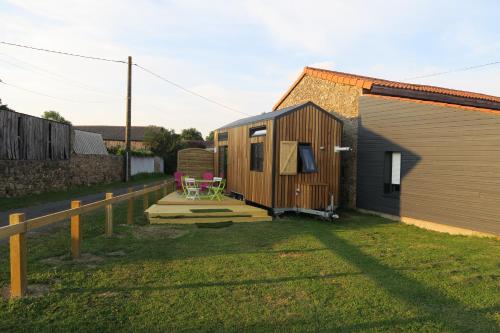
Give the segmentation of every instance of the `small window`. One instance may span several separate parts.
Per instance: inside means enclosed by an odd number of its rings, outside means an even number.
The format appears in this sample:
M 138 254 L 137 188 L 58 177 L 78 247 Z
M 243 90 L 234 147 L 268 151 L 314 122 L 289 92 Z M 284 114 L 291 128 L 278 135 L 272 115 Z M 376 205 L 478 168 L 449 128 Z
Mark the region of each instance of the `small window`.
M 317 168 L 314 156 L 312 149 L 311 144 L 306 143 L 308 144 L 300 143 L 298 149 L 299 147 L 299 153 L 298 166 L 298 170 L 303 173 L 312 173 L 317 172 Z
M 253 171 L 257 171 L 262 172 L 263 170 L 264 154 L 264 144 L 262 143 L 252 143 L 251 146 L 251 151 L 250 170 Z
M 401 156 L 401 152 L 385 152 L 384 167 L 384 193 L 389 194 L 400 194 Z
M 258 127 L 250 128 L 249 132 L 249 136 L 252 137 L 264 136 L 268 133 L 267 132 L 266 126 L 260 126 Z
M 227 141 L 228 139 L 228 133 L 226 132 L 222 132 L 218 134 L 218 141 Z

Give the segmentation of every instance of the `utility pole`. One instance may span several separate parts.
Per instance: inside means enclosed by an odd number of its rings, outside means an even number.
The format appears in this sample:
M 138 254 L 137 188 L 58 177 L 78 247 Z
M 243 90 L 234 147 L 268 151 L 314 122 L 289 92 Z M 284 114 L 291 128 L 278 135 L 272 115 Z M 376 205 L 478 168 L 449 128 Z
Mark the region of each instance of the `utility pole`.
M 125 180 L 126 182 L 130 181 L 131 171 L 131 158 L 130 154 L 131 146 L 130 140 L 131 134 L 131 104 L 132 96 L 131 98 L 132 63 L 132 57 L 128 55 L 128 73 L 127 88 L 126 111 L 126 117 L 125 140 L 125 157 L 124 161 L 125 165 Z

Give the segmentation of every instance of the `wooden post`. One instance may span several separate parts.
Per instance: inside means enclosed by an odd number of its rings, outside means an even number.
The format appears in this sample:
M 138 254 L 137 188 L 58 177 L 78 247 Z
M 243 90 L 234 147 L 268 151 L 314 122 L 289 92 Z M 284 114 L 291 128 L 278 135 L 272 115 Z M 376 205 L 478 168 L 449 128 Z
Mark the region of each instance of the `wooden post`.
M 133 223 L 133 205 L 134 203 L 133 198 L 129 198 L 131 199 L 128 199 L 128 203 L 127 218 L 127 223 L 128 225 L 132 225 Z M 129 188 L 128 189 L 128 193 L 132 193 L 133 192 L 133 188 L 131 187 Z
M 143 197 L 143 207 L 145 211 L 149 206 L 149 193 L 145 193 Z M 146 189 L 147 187 L 147 185 L 144 185 L 143 188 Z
M 162 187 L 163 191 L 163 196 L 164 198 L 167 194 L 167 181 L 163 181 L 163 189 Z
M 10 258 L 11 280 L 11 297 L 21 297 L 25 295 L 27 288 L 27 257 L 26 236 L 25 231 L 16 235 L 10 236 Z M 10 225 L 22 223 L 25 219 L 25 215 L 21 213 L 9 215 L 9 223 Z
M 127 89 L 126 112 L 126 118 L 125 141 L 125 180 L 127 183 L 130 179 L 131 173 L 131 159 L 130 155 L 131 147 L 131 104 L 132 96 L 131 98 L 132 90 L 132 57 L 130 56 L 128 57 L 127 78 Z
M 71 254 L 73 259 L 76 259 L 80 257 L 81 239 L 80 216 L 81 215 L 73 215 L 71 218 Z M 81 201 L 77 200 L 73 200 L 75 201 L 71 201 L 71 208 L 77 208 L 81 206 Z
M 161 192 L 160 194 L 161 189 L 160 188 L 156 190 L 155 193 L 155 203 L 156 203 L 160 200 L 161 196 Z
M 112 236 L 113 230 L 113 214 L 112 205 L 108 203 L 105 207 L 105 233 L 107 237 Z M 105 199 L 110 199 L 113 197 L 113 193 L 106 193 Z

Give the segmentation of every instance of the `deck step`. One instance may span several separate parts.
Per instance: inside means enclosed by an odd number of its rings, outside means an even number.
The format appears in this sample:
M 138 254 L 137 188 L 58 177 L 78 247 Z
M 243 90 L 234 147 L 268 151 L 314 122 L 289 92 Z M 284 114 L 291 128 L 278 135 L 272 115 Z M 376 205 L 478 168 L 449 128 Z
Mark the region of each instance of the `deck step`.
M 228 216 L 236 217 L 247 216 L 264 217 L 268 216 L 268 212 L 266 210 L 246 205 L 228 206 L 220 206 L 209 208 L 203 208 L 206 206 L 170 205 L 153 205 L 146 210 L 149 217 L 187 217 L 191 216 L 196 217 L 202 216 L 211 217 L 223 217 L 221 216 L 230 217 Z
M 157 204 L 153 205 L 146 210 L 149 220 L 151 224 L 165 224 L 169 223 L 174 224 L 211 223 L 222 222 L 257 222 L 270 221 L 273 219 L 268 214 L 267 210 L 244 204 L 233 205 L 229 204 L 209 205 L 199 205 L 197 201 L 189 205 L 185 204 L 179 205 L 173 205 Z

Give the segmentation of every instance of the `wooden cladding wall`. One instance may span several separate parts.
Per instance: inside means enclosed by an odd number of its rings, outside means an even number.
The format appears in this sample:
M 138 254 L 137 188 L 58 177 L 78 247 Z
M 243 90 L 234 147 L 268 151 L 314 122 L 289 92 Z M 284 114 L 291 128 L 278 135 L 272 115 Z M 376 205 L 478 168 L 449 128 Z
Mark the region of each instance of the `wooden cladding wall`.
M 379 97 L 364 96 L 360 98 L 360 110 L 361 118 L 358 148 L 358 207 L 380 212 L 485 232 L 500 234 L 500 115 L 448 107 L 437 106 Z M 386 151 L 401 151 L 401 188 L 399 196 L 384 194 L 384 157 Z
M 329 204 L 328 189 L 328 184 L 318 183 L 320 184 L 298 184 L 297 202 L 297 206 L 301 208 L 320 210 L 324 210 Z
M 214 163 L 213 156 L 214 154 L 210 151 L 200 148 L 188 148 L 178 151 L 177 166 L 177 170 L 188 176 L 197 178 L 201 178 L 205 172 L 214 172 Z
M 296 141 L 299 143 L 310 143 L 315 157 L 318 171 L 313 173 L 301 173 L 300 171 L 295 175 L 280 175 L 280 169 L 278 166 L 275 171 L 276 182 L 275 197 L 275 208 L 284 208 L 293 207 L 299 204 L 296 200 L 296 190 L 300 184 L 326 184 L 328 193 L 333 193 L 335 205 L 339 203 L 340 191 L 339 185 L 340 175 L 340 154 L 333 151 L 335 146 L 341 146 L 342 128 L 342 122 L 338 120 L 328 113 L 313 105 L 309 104 L 300 109 L 276 120 L 276 147 L 280 147 L 280 142 L 285 141 Z M 281 156 L 281 152 L 277 148 L 276 157 L 276 161 L 280 162 Z
M 272 205 L 272 177 L 273 151 L 273 120 L 267 120 L 237 127 L 225 129 L 221 129 L 215 132 L 214 141 L 217 151 L 214 157 L 215 173 L 219 173 L 219 160 L 220 146 L 227 145 L 228 149 L 227 154 L 227 190 L 243 194 L 247 200 L 269 207 Z M 264 159 L 262 172 L 250 170 L 250 144 L 259 142 L 264 142 Z M 250 129 L 258 126 L 266 126 L 267 131 L 266 135 L 249 138 Z M 218 132 L 224 133 L 228 132 L 228 137 L 227 141 L 218 141 Z
M 71 151 L 70 146 L 70 125 L 64 124 L 10 111 L 0 111 L 0 159 L 7 160 L 64 160 L 69 159 Z

